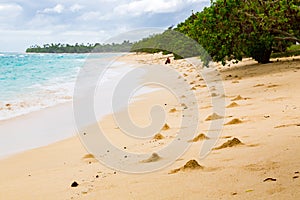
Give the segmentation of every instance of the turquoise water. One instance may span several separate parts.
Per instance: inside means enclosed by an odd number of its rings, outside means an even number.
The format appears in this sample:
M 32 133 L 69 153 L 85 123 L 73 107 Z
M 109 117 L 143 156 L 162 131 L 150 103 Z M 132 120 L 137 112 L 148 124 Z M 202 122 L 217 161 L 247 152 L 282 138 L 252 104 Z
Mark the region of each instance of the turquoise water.
M 85 62 L 88 56 L 87 54 L 36 54 L 14 53 L 0 53 L 0 120 L 6 119 L 54 105 L 72 100 L 74 85 L 78 72 Z M 115 54 L 97 54 L 97 58 L 105 58 L 115 56 Z

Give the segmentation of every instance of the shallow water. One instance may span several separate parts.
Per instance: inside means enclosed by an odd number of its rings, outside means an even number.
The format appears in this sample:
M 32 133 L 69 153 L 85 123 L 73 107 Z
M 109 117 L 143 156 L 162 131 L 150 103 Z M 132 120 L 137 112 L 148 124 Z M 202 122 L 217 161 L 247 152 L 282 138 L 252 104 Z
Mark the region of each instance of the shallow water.
M 0 120 L 6 119 L 25 114 L 72 100 L 74 86 L 78 72 L 85 63 L 87 59 L 93 58 L 102 59 L 112 58 L 121 54 L 97 54 L 91 56 L 87 54 L 35 54 L 13 53 L 0 53 Z M 114 76 L 118 74 L 117 70 L 112 70 L 106 74 L 105 79 L 107 81 Z

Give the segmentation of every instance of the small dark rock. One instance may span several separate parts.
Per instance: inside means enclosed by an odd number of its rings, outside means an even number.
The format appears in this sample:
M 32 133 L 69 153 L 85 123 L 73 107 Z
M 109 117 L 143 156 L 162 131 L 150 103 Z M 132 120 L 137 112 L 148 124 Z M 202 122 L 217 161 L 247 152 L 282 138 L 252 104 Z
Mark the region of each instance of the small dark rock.
M 299 178 L 299 176 L 294 176 L 293 179 L 295 179 Z
M 116 174 L 116 172 L 113 173 Z
M 75 181 L 71 184 L 71 187 L 78 187 L 79 184 Z
M 96 175 L 96 178 L 99 178 L 99 175 Z

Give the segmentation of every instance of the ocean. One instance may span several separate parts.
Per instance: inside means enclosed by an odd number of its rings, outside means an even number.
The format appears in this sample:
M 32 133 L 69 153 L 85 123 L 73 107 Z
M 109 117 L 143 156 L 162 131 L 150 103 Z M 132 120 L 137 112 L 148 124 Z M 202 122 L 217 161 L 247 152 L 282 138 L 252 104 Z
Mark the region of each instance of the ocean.
M 87 54 L 37 54 L 15 53 L 0 53 L 0 120 L 4 120 L 56 105 L 67 102 L 72 101 L 74 87 L 78 72 L 90 56 Z M 98 59 L 105 59 L 115 57 L 122 54 L 110 53 L 112 54 L 107 53 L 92 55 Z M 114 75 L 118 74 L 117 70 L 109 72 L 106 76 L 107 80 Z
M 94 118 L 90 120 L 90 118 L 94 113 L 97 121 L 106 115 L 124 108 L 133 101 L 143 99 L 140 95 L 154 91 L 159 89 L 151 86 L 144 86 L 140 84 L 147 72 L 136 65 L 130 64 L 118 61 L 117 58 L 124 55 L 119 53 L 91 54 L 36 54 L 14 53 L 0 53 L 0 138 L 0 159 L 16 153 L 50 144 L 73 136 L 77 133 L 79 128 L 95 123 Z M 81 120 L 79 124 L 75 120 L 76 106 L 75 102 L 81 101 L 81 96 L 75 93 L 77 87 L 83 87 L 83 109 L 85 109 L 85 102 L 90 100 L 86 96 L 85 91 L 93 91 L 91 98 L 94 98 L 94 109 L 91 116 L 79 116 Z M 132 87 L 138 89 L 129 92 L 133 98 L 128 101 L 117 102 L 112 110 L 112 100 L 115 93 L 115 89 L 119 83 L 127 89 Z M 105 71 L 95 82 L 90 81 L 101 67 L 104 67 Z M 130 75 L 130 80 L 123 82 L 121 80 L 133 71 L 135 71 L 134 75 Z M 128 91 L 123 89 L 121 100 L 126 98 Z M 77 76 L 82 72 L 87 72 L 82 80 Z

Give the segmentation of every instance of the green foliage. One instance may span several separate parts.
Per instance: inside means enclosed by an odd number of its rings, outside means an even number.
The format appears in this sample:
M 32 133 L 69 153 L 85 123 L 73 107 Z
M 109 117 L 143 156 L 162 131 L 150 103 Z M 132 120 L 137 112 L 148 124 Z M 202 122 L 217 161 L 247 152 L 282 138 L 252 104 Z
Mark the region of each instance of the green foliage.
M 179 31 L 194 39 L 198 42 L 205 48 L 215 61 L 222 61 L 224 64 L 226 60 L 241 60 L 243 56 L 252 57 L 260 63 L 265 63 L 269 62 L 270 56 L 272 51 L 282 52 L 295 42 L 300 41 L 299 37 L 300 33 L 300 0 L 265 0 L 218 0 L 212 2 L 212 5 L 201 12 L 194 14 L 184 22 L 179 24 L 175 30 Z
M 300 45 L 293 45 L 288 48 L 286 49 L 289 51 L 300 51 Z
M 292 56 L 299 56 L 300 54 L 300 45 L 293 45 L 288 48 L 287 49 L 285 52 L 279 52 L 273 53 L 271 54 L 271 58 L 289 57 Z
M 180 38 L 172 40 L 168 36 L 172 28 L 170 28 L 162 34 L 152 36 L 133 45 L 133 51 L 142 51 L 152 53 L 162 51 L 166 52 L 163 43 L 168 43 L 172 48 L 168 49 L 167 52 L 172 52 L 176 58 L 181 58 L 199 55 L 206 65 L 208 64 L 210 55 L 214 61 L 222 61 L 223 65 L 228 60 L 234 60 L 237 62 L 244 57 L 251 57 L 260 63 L 268 63 L 272 52 L 285 52 L 288 47 L 300 41 L 300 0 L 217 0 L 212 2 L 211 6 L 205 8 L 202 12 L 194 13 L 183 22 L 178 24 L 174 30 L 182 33 L 201 44 L 203 48 L 193 49 L 196 45 L 190 45 L 189 40 Z M 204 48 L 209 53 L 205 53 Z M 173 36 L 177 34 L 172 33 Z
M 168 54 L 173 53 L 175 59 L 179 59 L 200 56 L 205 65 L 209 64 L 210 59 L 209 55 L 204 50 L 196 41 L 177 31 L 175 31 L 170 28 L 161 34 L 153 35 L 147 38 L 145 38 L 140 41 L 133 44 L 131 51 L 136 52 L 141 52 L 154 53 L 161 52 L 164 54 Z
M 41 47 L 37 45 L 31 47 L 27 49 L 26 50 L 27 53 L 92 53 L 90 52 L 94 53 L 115 52 L 129 52 L 133 44 L 128 41 L 125 41 L 121 44 L 114 44 L 116 43 L 110 44 L 101 44 L 97 43 L 93 45 L 91 44 L 83 45 L 85 44 L 80 44 L 80 46 L 77 42 L 75 45 L 63 44 L 46 44 Z

